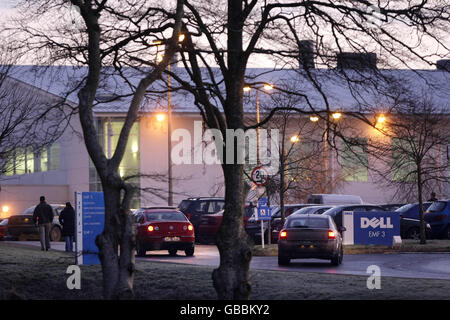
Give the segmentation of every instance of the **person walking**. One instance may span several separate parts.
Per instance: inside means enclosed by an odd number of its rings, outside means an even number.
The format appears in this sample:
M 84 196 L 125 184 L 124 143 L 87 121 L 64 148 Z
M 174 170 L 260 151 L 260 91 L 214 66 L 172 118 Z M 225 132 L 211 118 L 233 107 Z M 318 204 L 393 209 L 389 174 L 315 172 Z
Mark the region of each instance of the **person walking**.
M 50 232 L 53 219 L 54 215 L 52 207 L 46 203 L 44 195 L 40 197 L 40 202 L 34 210 L 33 217 L 33 222 L 39 226 L 41 249 L 47 251 L 50 249 Z
M 59 221 L 63 228 L 62 232 L 62 236 L 66 237 L 65 238 L 65 251 L 68 252 L 72 252 L 73 250 L 74 226 L 75 228 L 75 212 L 70 202 L 67 202 L 65 207 L 61 212 L 59 216 Z

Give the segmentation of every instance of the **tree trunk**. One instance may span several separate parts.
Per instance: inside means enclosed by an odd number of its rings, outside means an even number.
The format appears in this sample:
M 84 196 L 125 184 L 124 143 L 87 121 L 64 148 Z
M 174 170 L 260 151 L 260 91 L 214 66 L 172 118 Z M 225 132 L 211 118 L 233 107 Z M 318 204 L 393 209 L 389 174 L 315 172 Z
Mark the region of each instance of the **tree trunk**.
M 102 265 L 103 281 L 103 293 L 104 299 L 130 299 L 134 298 L 133 284 L 135 268 L 135 257 L 134 253 L 135 243 L 135 235 L 132 218 L 130 212 L 121 208 L 120 197 L 120 187 L 105 186 L 104 184 L 103 188 L 105 203 L 105 227 L 103 233 L 97 237 L 96 243 L 99 248 L 99 257 Z
M 419 207 L 420 227 L 420 244 L 426 244 L 426 231 L 424 217 L 423 203 L 422 196 L 423 191 L 422 190 L 422 176 L 421 167 L 419 163 L 417 166 L 417 183 L 418 189 Z
M 245 201 L 244 196 L 243 166 L 236 164 L 222 166 L 224 170 L 225 184 L 226 188 L 225 193 L 225 210 L 222 223 L 218 233 L 217 241 L 217 245 L 220 255 L 220 263 L 219 267 L 213 271 L 212 277 L 214 287 L 218 295 L 218 299 L 225 300 L 248 300 L 251 292 L 251 284 L 249 278 L 249 269 L 251 257 L 251 248 L 243 224 L 243 219 L 244 205 Z

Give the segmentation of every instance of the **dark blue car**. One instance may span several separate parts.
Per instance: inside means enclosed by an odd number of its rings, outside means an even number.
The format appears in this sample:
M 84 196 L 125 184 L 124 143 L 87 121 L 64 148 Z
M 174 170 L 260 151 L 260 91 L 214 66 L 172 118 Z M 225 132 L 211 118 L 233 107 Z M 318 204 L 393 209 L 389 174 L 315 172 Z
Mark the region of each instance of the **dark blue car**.
M 407 204 L 395 210 L 397 212 L 399 212 L 401 217 L 420 220 L 419 207 L 419 203 L 410 203 L 412 204 Z M 424 202 L 423 204 L 424 210 L 424 214 L 426 211 L 432 203 L 433 202 Z
M 424 217 L 426 222 L 430 224 L 432 230 L 432 234 L 433 238 L 441 238 L 450 239 L 450 200 L 441 200 L 433 202 L 426 212 Z

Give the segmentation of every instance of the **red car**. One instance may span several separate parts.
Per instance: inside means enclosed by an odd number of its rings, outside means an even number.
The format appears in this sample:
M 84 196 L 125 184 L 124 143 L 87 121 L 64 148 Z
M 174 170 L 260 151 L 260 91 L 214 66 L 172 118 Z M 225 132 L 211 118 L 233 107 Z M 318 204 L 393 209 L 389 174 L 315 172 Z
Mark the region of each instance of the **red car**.
M 221 225 L 223 218 L 223 210 L 213 214 L 205 214 L 202 216 L 198 230 L 197 238 L 200 243 L 206 243 L 215 242 L 216 235 Z M 244 228 L 246 227 L 247 221 L 252 215 L 255 207 L 249 205 L 245 207 L 244 216 Z
M 0 240 L 5 238 L 7 234 L 7 231 L 8 219 L 4 219 L 0 221 Z
M 138 210 L 135 214 L 137 226 L 136 251 L 138 256 L 145 256 L 146 251 L 157 250 L 168 250 L 170 255 L 176 255 L 177 250 L 184 250 L 187 256 L 193 256 L 194 250 L 195 239 L 193 226 L 182 212 L 174 209 L 164 208 L 153 208 L 149 209 Z

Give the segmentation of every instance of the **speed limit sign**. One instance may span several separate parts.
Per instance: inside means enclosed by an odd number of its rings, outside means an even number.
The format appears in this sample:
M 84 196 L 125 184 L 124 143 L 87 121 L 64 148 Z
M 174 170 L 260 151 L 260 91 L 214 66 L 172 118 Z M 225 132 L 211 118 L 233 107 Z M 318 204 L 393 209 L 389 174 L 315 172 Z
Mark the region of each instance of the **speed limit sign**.
M 251 180 L 258 186 L 262 186 L 266 185 L 269 179 L 269 174 L 267 170 L 263 167 L 262 166 L 258 166 L 253 169 L 251 175 Z

